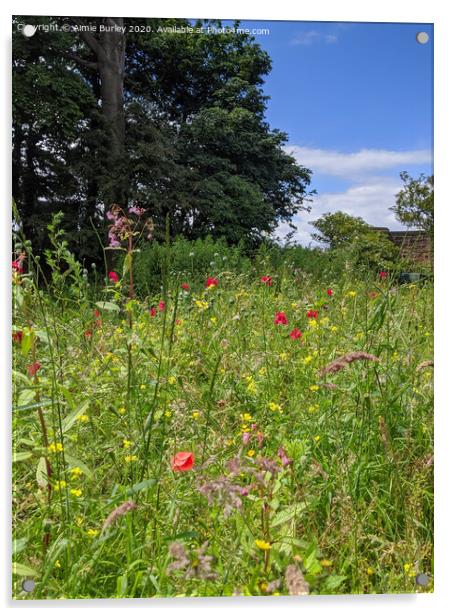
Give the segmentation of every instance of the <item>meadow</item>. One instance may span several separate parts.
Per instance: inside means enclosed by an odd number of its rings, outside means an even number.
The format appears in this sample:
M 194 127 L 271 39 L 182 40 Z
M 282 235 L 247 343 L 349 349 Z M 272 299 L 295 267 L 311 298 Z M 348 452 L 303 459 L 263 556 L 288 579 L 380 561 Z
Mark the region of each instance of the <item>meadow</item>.
M 232 253 L 215 253 L 195 271 L 190 257 L 179 259 L 170 250 L 156 267 L 158 284 L 131 294 L 130 273 L 135 267 L 112 266 L 102 273 L 84 271 L 56 232 L 53 247 L 46 255 L 46 267 L 21 244 L 13 268 L 13 526 L 13 596 L 20 599 L 432 592 L 433 581 L 433 283 L 399 284 L 392 272 L 326 267 L 325 255 L 313 255 L 321 267 L 303 268 L 282 248 L 276 261 L 264 253 L 242 263 Z M 428 574 L 428 586 L 416 584 L 417 573 Z M 35 582 L 32 592 L 22 590 L 26 578 Z

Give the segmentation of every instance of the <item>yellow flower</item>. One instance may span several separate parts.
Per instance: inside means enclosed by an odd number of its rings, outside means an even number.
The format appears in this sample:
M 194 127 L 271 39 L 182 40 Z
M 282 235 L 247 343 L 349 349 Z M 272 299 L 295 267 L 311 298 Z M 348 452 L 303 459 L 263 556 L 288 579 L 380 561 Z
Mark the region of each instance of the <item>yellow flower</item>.
M 140 387 L 141 390 L 145 390 L 146 389 L 146 385 L 145 384 L 141 384 Z
M 65 480 L 61 480 L 56 483 L 54 487 L 55 491 L 59 491 L 67 487 L 67 483 Z
M 374 574 L 374 569 L 372 567 L 368 567 L 366 572 L 368 573 L 366 574 L 370 576 Z
M 318 442 L 319 442 L 320 438 L 321 438 L 320 435 L 316 435 L 314 438 L 315 441 Z
M 79 497 L 82 495 L 82 490 L 79 488 L 72 488 L 70 491 L 70 493 L 72 496 Z
M 320 561 L 320 564 L 324 567 L 331 567 L 333 564 L 334 563 L 330 560 L 328 559 L 324 559 Z
M 171 417 L 172 413 L 171 412 L 167 410 L 167 412 L 166 410 L 164 414 L 167 418 Z
M 70 469 L 71 477 L 71 479 L 76 479 L 80 477 L 83 473 L 83 471 L 78 467 L 74 467 Z
M 298 308 L 298 304 L 296 302 L 292 302 L 294 303 L 291 303 L 291 306 L 293 310 L 296 310 Z
M 304 365 L 307 365 L 312 362 L 313 358 L 313 356 L 309 355 L 306 357 L 305 357 L 303 361 Z
M 77 417 L 77 421 L 81 422 L 82 423 L 87 423 L 89 420 L 89 416 L 86 414 L 82 414 L 78 416 Z
M 258 372 L 259 376 L 263 376 L 262 377 L 266 375 L 266 369 L 267 368 L 263 367 L 261 368 L 260 368 Z
M 248 392 L 254 394 L 257 392 L 257 386 L 253 379 L 253 377 L 247 377 L 248 382 L 247 389 Z
M 254 419 L 253 418 L 250 413 L 245 413 L 241 414 L 241 419 L 244 421 L 250 422 Z
M 57 559 L 55 562 L 55 567 L 57 568 L 61 568 L 61 564 L 59 560 Z
M 332 332 L 336 332 L 338 331 L 338 327 L 334 325 L 333 326 L 332 325 L 330 329 Z
M 279 404 L 272 402 L 271 401 L 268 405 L 269 409 L 274 412 L 282 412 L 282 408 Z
M 391 359 L 394 361 L 398 360 L 400 357 L 399 353 L 396 350 L 392 355 Z
M 48 450 L 50 453 L 63 452 L 64 449 L 62 443 L 52 443 L 48 446 Z
M 197 420 L 199 418 L 200 414 L 201 413 L 197 410 L 196 410 L 192 412 L 192 415 L 193 419 Z
M 213 315 L 210 319 L 210 322 L 215 325 L 216 323 L 217 325 L 217 318 L 214 316 Z
M 320 389 L 319 385 L 314 384 L 309 387 L 310 391 L 315 392 L 316 392 Z
M 317 412 L 319 410 L 320 406 L 319 404 L 313 404 L 315 405 L 310 405 L 308 408 L 308 412 L 313 413 Z
M 355 291 L 349 291 L 346 295 L 347 297 L 351 297 L 352 298 L 356 296 L 357 294 L 357 292 Z
M 250 457 L 254 457 L 255 453 L 255 450 L 251 449 L 247 452 L 247 455 Z
M 168 379 L 168 384 L 173 385 L 175 384 L 177 379 L 176 378 L 175 376 L 170 376 Z
M 76 525 L 80 527 L 83 524 L 84 520 L 83 516 L 78 516 L 76 519 Z
M 124 439 L 123 441 L 123 445 L 124 449 L 129 449 L 133 444 L 134 443 L 130 440 Z
M 260 587 L 260 588 L 262 592 L 266 592 L 267 588 L 268 588 L 268 584 L 265 582 L 261 582 Z
M 315 329 L 318 328 L 318 323 L 316 319 L 309 319 L 308 322 L 308 324 L 311 329 Z
M 416 574 L 413 563 L 405 563 L 404 566 L 404 567 L 405 574 L 406 572 L 409 577 L 414 577 Z
M 88 529 L 87 531 L 87 535 L 92 538 L 96 537 L 99 533 L 99 530 L 95 529 Z
M 118 409 L 118 413 L 122 415 L 124 415 L 126 413 L 126 409 L 125 407 L 121 407 Z
M 204 300 L 195 300 L 195 304 L 199 310 L 203 311 L 207 309 L 209 306 L 208 302 L 207 302 Z
M 329 323 L 329 319 L 328 317 L 324 317 L 322 318 L 321 318 L 319 322 L 321 326 L 322 325 L 327 325 Z
M 271 544 L 269 543 L 264 540 L 258 539 L 255 540 L 255 545 L 260 549 L 265 551 L 271 549 Z
M 136 461 L 138 459 L 136 455 L 126 455 L 124 458 L 125 462 L 128 463 Z
M 282 362 L 283 361 L 287 361 L 288 357 L 288 354 L 285 352 L 283 352 L 279 354 L 279 356 Z

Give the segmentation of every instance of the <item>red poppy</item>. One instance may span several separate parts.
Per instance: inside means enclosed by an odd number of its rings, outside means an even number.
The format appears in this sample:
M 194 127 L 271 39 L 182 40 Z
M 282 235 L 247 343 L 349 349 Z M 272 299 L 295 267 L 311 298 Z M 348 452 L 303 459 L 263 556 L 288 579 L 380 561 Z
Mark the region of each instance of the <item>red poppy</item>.
M 23 333 L 22 331 L 16 331 L 12 333 L 12 338 L 14 342 L 18 342 L 19 343 L 22 341 Z
M 290 336 L 291 338 L 295 340 L 301 338 L 302 336 L 302 332 L 297 328 L 295 328 L 291 331 Z
M 160 301 L 158 305 L 158 308 L 160 312 L 163 312 L 165 309 L 165 303 L 164 301 Z
M 41 364 L 38 362 L 34 362 L 34 363 L 29 366 L 28 366 L 27 370 L 29 375 L 32 376 L 34 376 L 41 367 Z
M 118 283 L 119 281 L 119 277 L 117 273 L 113 271 L 110 271 L 108 275 L 109 280 L 113 282 L 114 283 Z
M 318 315 L 318 311 L 312 310 L 312 309 L 308 311 L 306 316 L 310 319 L 316 319 Z
M 216 287 L 218 284 L 218 280 L 217 278 L 209 277 L 206 282 L 205 284 L 206 288 Z
M 332 296 L 333 294 L 333 292 L 331 288 L 328 288 L 327 290 L 327 294 L 328 296 Z
M 25 271 L 24 270 L 22 263 L 22 260 L 18 259 L 12 261 L 12 269 L 16 272 L 20 274 L 21 274 Z
M 99 318 L 101 315 L 100 311 L 97 309 L 95 309 L 94 312 L 94 316 L 97 318 Z
M 189 291 L 190 289 L 190 285 L 187 283 L 185 282 L 181 284 L 181 288 L 184 290 Z
M 274 324 L 279 325 L 288 325 L 288 321 L 285 312 L 281 311 L 275 313 Z
M 174 456 L 171 461 L 171 466 L 172 470 L 178 472 L 192 470 L 194 463 L 194 455 L 192 452 L 188 452 L 180 451 Z
M 87 339 L 92 337 L 92 331 L 90 330 L 86 330 L 84 333 L 84 337 L 87 338 Z
M 385 279 L 388 277 L 388 273 L 384 271 L 380 271 L 379 274 L 380 279 L 384 280 Z
M 149 311 L 149 313 L 151 317 L 155 317 L 157 313 L 157 311 L 155 307 L 153 305 Z
M 260 279 L 262 283 L 263 283 L 267 286 L 272 286 L 273 283 L 272 278 L 271 276 L 262 276 Z

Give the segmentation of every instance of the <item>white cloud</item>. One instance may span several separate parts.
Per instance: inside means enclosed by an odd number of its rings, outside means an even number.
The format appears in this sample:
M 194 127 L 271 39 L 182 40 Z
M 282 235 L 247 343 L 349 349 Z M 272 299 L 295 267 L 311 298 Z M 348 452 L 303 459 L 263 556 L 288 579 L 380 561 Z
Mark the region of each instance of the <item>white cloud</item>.
M 392 230 L 402 229 L 402 225 L 396 220 L 393 212 L 388 209 L 395 204 L 395 196 L 402 186 L 401 181 L 396 181 L 392 178 L 380 178 L 369 184 L 353 185 L 343 192 L 332 192 L 322 193 L 313 197 L 312 208 L 311 212 L 302 212 L 294 218 L 293 223 L 298 227 L 293 239 L 304 245 L 315 244 L 310 234 L 316 230 L 310 223 L 319 218 L 324 214 L 328 212 L 342 211 L 350 215 L 359 216 L 372 226 L 385 226 Z M 288 224 L 282 224 L 277 231 L 277 236 L 283 238 L 290 230 Z
M 304 45 L 306 46 L 311 45 L 314 43 L 320 43 L 333 44 L 338 41 L 338 36 L 331 34 L 324 34 L 319 32 L 315 30 L 305 32 L 301 32 L 293 38 L 290 42 L 291 45 Z
M 353 181 L 359 181 L 364 175 L 394 168 L 402 171 L 406 167 L 412 165 L 432 165 L 432 152 L 426 149 L 418 150 L 399 151 L 378 149 L 363 149 L 359 151 L 349 153 L 294 145 L 285 147 L 286 152 L 291 153 L 299 163 L 313 171 L 315 175 L 329 175 Z

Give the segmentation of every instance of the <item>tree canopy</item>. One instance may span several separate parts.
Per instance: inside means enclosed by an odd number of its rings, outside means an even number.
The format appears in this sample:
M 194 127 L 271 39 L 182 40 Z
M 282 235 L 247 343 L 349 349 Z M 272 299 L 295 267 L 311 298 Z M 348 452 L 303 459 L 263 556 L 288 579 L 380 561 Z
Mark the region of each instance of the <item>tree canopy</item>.
M 404 184 L 403 189 L 397 194 L 396 203 L 391 209 L 395 212 L 397 219 L 408 227 L 412 227 L 426 231 L 432 235 L 434 228 L 434 180 L 433 176 L 426 176 L 422 174 L 417 178 L 413 178 L 406 172 L 401 172 L 400 176 Z
M 296 213 L 306 208 L 311 173 L 283 150 L 288 135 L 270 127 L 265 118 L 267 99 L 263 91 L 264 81 L 271 69 L 271 58 L 246 32 L 207 34 L 202 26 L 221 26 L 220 22 L 197 22 L 191 34 L 178 34 L 171 30 L 192 25 L 185 19 L 149 19 L 44 17 L 32 19 L 39 26 L 58 25 L 58 31 L 39 30 L 28 40 L 13 28 L 13 193 L 26 233 L 38 251 L 45 247 L 46 225 L 55 211 L 62 211 L 71 247 L 81 258 L 96 259 L 99 254 L 97 235 L 106 233 L 105 210 L 113 203 L 126 204 L 137 203 L 151 214 L 158 238 L 168 215 L 172 234 L 194 238 L 208 235 L 225 238 L 230 244 L 241 240 L 253 246 L 283 222 L 289 222 Z M 82 26 L 95 25 L 95 32 L 87 32 Z M 15 17 L 16 22 L 28 23 L 26 17 Z

